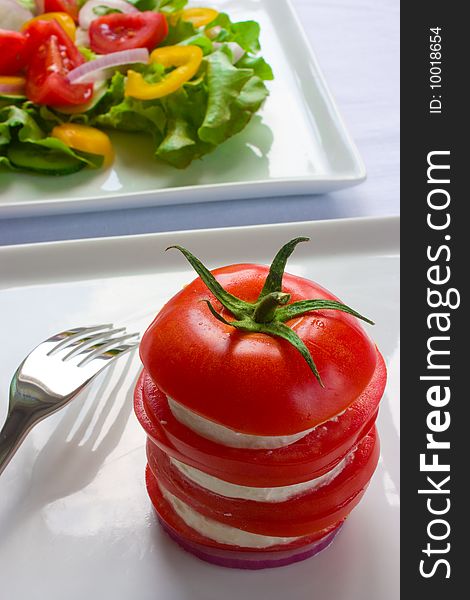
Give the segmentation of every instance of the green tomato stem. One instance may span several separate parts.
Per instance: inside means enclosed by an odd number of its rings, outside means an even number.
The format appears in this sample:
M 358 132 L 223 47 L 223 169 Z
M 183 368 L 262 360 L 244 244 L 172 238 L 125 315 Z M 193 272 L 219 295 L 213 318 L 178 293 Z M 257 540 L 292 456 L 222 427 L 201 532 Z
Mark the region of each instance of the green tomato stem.
M 320 374 L 308 349 L 302 340 L 295 331 L 284 323 L 287 321 L 318 310 L 336 310 L 347 313 L 372 325 L 374 323 L 349 307 L 337 301 L 320 299 L 298 301 L 290 304 L 291 295 L 282 291 L 282 282 L 287 260 L 299 243 L 309 240 L 302 237 L 292 240 L 283 246 L 274 259 L 258 300 L 254 303 L 249 303 L 238 298 L 223 289 L 212 273 L 193 255 L 186 249 L 179 246 L 169 247 L 179 250 L 184 255 L 213 295 L 236 319 L 229 321 L 220 315 L 209 300 L 205 301 L 212 315 L 219 321 L 226 325 L 247 333 L 259 333 L 280 338 L 291 344 L 299 352 L 306 362 L 320 385 L 324 387 Z
M 258 303 L 253 313 L 253 320 L 257 323 L 269 323 L 275 320 L 276 314 L 279 307 L 288 303 L 292 295 L 281 292 L 273 292 L 263 297 Z

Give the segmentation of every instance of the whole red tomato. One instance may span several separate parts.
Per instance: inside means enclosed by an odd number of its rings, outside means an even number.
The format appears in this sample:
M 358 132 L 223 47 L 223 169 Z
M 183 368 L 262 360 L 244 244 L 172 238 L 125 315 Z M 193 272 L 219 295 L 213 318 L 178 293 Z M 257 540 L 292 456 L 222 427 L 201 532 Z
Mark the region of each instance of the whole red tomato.
M 306 313 L 285 323 L 304 343 L 315 363 L 323 385 L 316 379 L 303 356 L 287 340 L 264 333 L 240 331 L 216 318 L 205 301 L 210 301 L 217 312 L 230 323 L 233 317 L 198 278 L 171 299 L 158 315 L 144 336 L 141 346 L 141 358 L 147 372 L 158 387 L 167 395 L 200 415 L 243 433 L 259 435 L 287 435 L 307 430 L 339 414 L 354 402 L 367 386 L 373 375 L 377 359 L 376 349 L 356 318 L 338 310 L 318 310 Z M 268 274 L 266 266 L 242 264 L 217 269 L 213 273 L 218 283 L 229 293 L 249 303 L 256 303 Z M 282 293 L 290 295 L 290 303 L 313 299 L 338 301 L 336 297 L 317 284 L 302 278 L 286 274 L 283 278 Z

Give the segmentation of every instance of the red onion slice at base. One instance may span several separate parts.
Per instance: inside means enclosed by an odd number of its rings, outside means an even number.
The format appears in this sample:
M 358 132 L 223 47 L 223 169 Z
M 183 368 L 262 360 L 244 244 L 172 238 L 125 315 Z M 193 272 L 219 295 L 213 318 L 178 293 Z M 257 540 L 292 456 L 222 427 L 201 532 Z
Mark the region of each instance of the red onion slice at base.
M 342 523 L 334 530 L 319 540 L 302 547 L 284 551 L 268 552 L 243 552 L 209 548 L 188 540 L 179 534 L 158 516 L 158 520 L 167 534 L 186 551 L 205 561 L 219 566 L 249 570 L 257 570 L 285 566 L 311 558 L 329 546 L 342 527 Z

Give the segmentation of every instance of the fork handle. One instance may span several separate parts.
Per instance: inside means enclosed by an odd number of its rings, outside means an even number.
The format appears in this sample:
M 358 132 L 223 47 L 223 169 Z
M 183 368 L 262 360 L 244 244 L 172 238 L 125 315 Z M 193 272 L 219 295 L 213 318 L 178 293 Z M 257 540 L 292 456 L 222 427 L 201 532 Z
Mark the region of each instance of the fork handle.
M 11 409 L 3 426 L 0 432 L 0 476 L 30 430 L 34 423 L 31 420 L 31 415 L 30 411 L 25 410 L 20 407 L 16 406 Z

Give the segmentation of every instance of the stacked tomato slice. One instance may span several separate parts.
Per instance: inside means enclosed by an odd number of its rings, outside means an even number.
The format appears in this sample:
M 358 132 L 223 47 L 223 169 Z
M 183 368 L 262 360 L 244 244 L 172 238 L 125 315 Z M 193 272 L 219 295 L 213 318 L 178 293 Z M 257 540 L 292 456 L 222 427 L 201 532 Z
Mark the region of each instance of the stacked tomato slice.
M 228 566 L 256 568 L 285 564 L 311 556 L 328 544 L 363 495 L 379 460 L 379 444 L 375 423 L 386 380 L 385 361 L 353 315 L 334 310 L 311 311 L 286 323 L 310 350 L 322 379 L 316 379 L 302 355 L 284 339 L 263 333 L 239 331 L 230 325 L 236 321 L 199 278 L 181 291 L 161 311 L 144 336 L 140 351 L 144 369 L 135 390 L 135 411 L 147 435 L 147 488 L 163 527 L 184 547 L 204 559 Z M 212 272 L 226 293 L 248 302 L 257 302 L 269 269 L 256 265 L 234 265 Z M 180 417 L 173 408 L 175 402 L 216 429 L 220 426 L 257 440 L 255 449 L 213 438 Z M 311 281 L 285 274 L 282 289 L 293 304 L 313 297 L 320 300 L 338 302 L 332 294 Z M 243 535 L 230 538 L 230 532 L 254 533 L 262 542 L 243 546 Z M 266 488 L 284 491 L 279 497 L 266 495 Z M 266 440 L 278 440 L 276 447 L 258 447 Z M 291 444 L 288 436 L 304 433 Z M 220 531 L 227 532 L 227 539 L 221 539 Z M 214 317 L 214 309 L 223 319 Z M 202 473 L 202 479 L 190 474 Z

